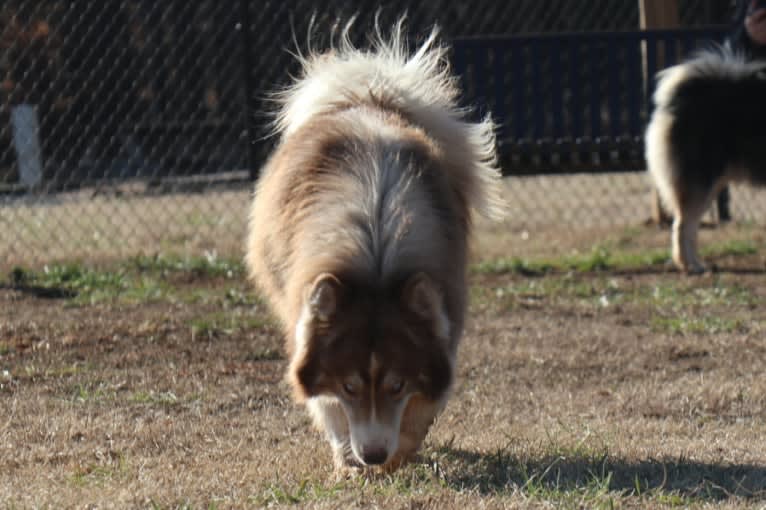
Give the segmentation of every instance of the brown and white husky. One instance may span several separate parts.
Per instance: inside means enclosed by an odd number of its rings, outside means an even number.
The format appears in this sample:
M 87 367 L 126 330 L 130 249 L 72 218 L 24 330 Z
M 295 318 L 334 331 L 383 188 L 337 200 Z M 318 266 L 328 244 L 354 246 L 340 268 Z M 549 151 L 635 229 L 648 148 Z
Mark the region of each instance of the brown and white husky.
M 303 75 L 281 94 L 277 123 L 279 145 L 262 171 L 251 210 L 246 259 L 252 277 L 283 324 L 290 361 L 288 377 L 298 401 L 305 402 L 317 426 L 324 431 L 332 447 L 336 466 L 382 465 L 392 469 L 414 454 L 446 402 L 454 376 L 457 347 L 463 330 L 466 301 L 467 242 L 476 212 L 495 217 L 501 210 L 498 198 L 499 171 L 496 167 L 494 131 L 490 120 L 471 124 L 457 105 L 458 84 L 447 68 L 446 48 L 437 43 L 435 30 L 415 52 L 407 51 L 400 22 L 386 39 L 377 31 L 373 50 L 365 51 L 353 47 L 345 34 L 330 52 L 302 57 Z

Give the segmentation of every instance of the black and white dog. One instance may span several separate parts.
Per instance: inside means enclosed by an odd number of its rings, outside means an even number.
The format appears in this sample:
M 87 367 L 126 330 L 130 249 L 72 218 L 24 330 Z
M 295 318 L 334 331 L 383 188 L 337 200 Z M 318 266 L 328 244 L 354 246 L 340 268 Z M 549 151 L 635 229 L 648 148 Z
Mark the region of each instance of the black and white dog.
M 766 61 L 749 62 L 725 49 L 699 53 L 696 57 L 660 72 L 654 98 L 655 108 L 646 133 L 646 158 L 649 171 L 664 203 L 673 214 L 672 241 L 673 260 L 680 270 L 692 273 L 705 271 L 697 253 L 697 232 L 701 217 L 719 191 L 730 181 L 745 181 L 766 186 Z

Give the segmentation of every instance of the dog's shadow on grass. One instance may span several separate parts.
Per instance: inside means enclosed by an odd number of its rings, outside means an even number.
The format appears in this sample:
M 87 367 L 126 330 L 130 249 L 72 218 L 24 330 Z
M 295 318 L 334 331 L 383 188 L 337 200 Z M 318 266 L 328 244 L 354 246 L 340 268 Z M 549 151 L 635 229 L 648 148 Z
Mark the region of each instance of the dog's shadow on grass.
M 614 491 L 628 495 L 654 494 L 699 500 L 719 501 L 735 497 L 766 502 L 766 466 L 745 464 L 703 463 L 682 459 L 647 460 L 631 461 L 607 455 L 547 455 L 540 457 L 520 457 L 501 449 L 493 453 L 480 453 L 448 447 L 434 449 L 431 459 L 444 466 L 442 475 L 445 484 L 457 490 L 477 490 L 484 495 L 513 490 L 542 493 L 604 491 Z

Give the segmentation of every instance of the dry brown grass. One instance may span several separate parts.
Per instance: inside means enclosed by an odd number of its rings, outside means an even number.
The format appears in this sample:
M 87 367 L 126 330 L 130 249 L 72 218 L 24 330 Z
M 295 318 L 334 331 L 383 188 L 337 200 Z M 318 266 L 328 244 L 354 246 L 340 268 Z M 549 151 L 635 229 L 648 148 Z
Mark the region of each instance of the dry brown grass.
M 702 247 L 712 246 L 720 273 L 683 279 L 663 265 L 613 264 L 604 272 L 582 271 L 604 252 L 630 257 L 667 249 L 668 233 L 640 225 L 648 213 L 644 176 L 632 175 L 516 179 L 507 181 L 512 213 L 503 225 L 483 225 L 475 253 L 487 263 L 472 275 L 472 319 L 461 350 L 459 375 L 454 397 L 430 434 L 421 460 L 392 475 L 337 481 L 331 472 L 329 451 L 302 411 L 290 402 L 282 377 L 281 341 L 264 310 L 240 276 L 196 268 L 130 270 L 115 288 L 96 279 L 76 288 L 79 296 L 27 286 L 0 285 L 0 508 L 230 508 L 290 505 L 317 508 L 366 508 L 663 507 L 684 505 L 744 508 L 766 506 L 766 447 L 763 442 L 766 384 L 762 368 L 766 352 L 765 282 L 766 238 L 762 229 L 748 224 L 702 231 Z M 0 245 L 0 266 L 35 266 L 53 259 L 108 260 L 144 252 L 239 253 L 249 192 L 245 190 L 192 195 L 67 197 L 0 209 L 0 222 L 7 228 Z M 735 217 L 763 223 L 758 192 L 737 188 L 734 199 Z M 525 257 L 574 268 L 536 276 L 513 270 L 517 261 L 493 262 L 502 257 Z
M 472 274 L 471 322 L 462 345 L 455 394 L 429 436 L 420 461 L 392 475 L 336 481 L 327 445 L 310 427 L 306 414 L 292 403 L 282 377 L 285 366 L 278 333 L 240 276 L 192 271 L 129 272 L 126 284 L 159 291 L 96 295 L 97 289 L 82 287 L 78 297 L 57 299 L 35 296 L 36 287 L 0 287 L 0 508 L 239 508 L 290 505 L 302 508 L 663 508 L 675 506 L 761 508 L 766 504 L 766 379 L 762 374 L 766 351 L 766 239 L 758 228 L 732 226 L 703 232 L 703 245 L 724 246 L 713 261 L 722 271 L 697 278 L 684 278 L 663 265 L 613 268 L 600 272 L 560 271 L 531 277 L 490 264 Z M 484 257 L 515 254 L 536 258 L 588 253 L 595 244 L 628 253 L 666 246 L 667 232 L 639 226 L 626 229 L 541 230 L 520 238 L 518 232 L 484 232 L 476 250 Z M 755 244 L 756 254 L 733 255 L 725 247 L 738 238 Z

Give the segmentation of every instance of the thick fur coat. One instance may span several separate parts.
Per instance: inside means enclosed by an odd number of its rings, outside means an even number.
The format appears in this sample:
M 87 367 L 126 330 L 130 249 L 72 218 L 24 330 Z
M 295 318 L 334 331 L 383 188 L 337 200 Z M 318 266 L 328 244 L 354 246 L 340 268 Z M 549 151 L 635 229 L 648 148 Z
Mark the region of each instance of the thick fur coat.
M 468 242 L 476 212 L 495 217 L 502 211 L 498 197 L 499 172 L 495 165 L 494 128 L 490 120 L 472 124 L 459 106 L 457 81 L 449 72 L 445 47 L 438 44 L 435 31 L 413 52 L 407 50 L 399 23 L 387 39 L 378 33 L 372 50 L 355 49 L 345 35 L 331 51 L 301 57 L 303 74 L 278 97 L 281 106 L 276 120 L 279 144 L 261 173 L 252 206 L 246 254 L 250 274 L 283 325 L 290 362 L 288 377 L 298 401 L 306 402 L 318 426 L 326 432 L 338 465 L 375 464 L 397 465 L 416 450 L 446 399 L 452 382 L 458 344 L 463 330 L 467 296 L 466 281 Z
M 673 260 L 680 269 L 689 272 L 700 272 L 704 269 L 697 252 L 697 233 L 701 217 L 719 191 L 730 181 L 746 181 L 756 184 L 766 184 L 766 62 L 749 62 L 725 49 L 701 53 L 689 60 L 660 72 L 654 98 L 655 107 L 646 135 L 646 158 L 649 172 L 664 202 L 674 216 L 672 235 Z

